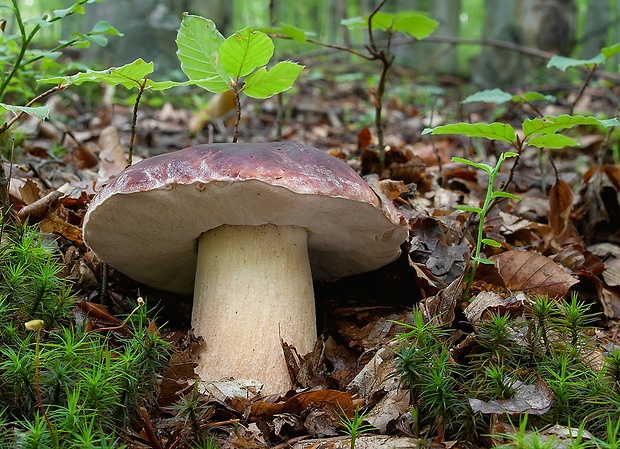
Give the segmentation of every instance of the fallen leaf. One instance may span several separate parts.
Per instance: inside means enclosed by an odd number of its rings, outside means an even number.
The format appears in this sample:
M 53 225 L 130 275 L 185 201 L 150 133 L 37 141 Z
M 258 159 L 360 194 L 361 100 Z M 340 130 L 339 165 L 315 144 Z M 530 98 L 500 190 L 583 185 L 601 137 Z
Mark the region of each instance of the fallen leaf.
M 372 136 L 370 131 L 368 127 L 363 127 L 359 132 L 357 136 L 357 140 L 358 150 L 364 150 L 368 148 L 368 147 L 372 142 Z
M 205 107 L 204 107 L 189 120 L 188 129 L 193 133 L 197 133 L 201 131 L 208 122 L 223 118 L 236 109 L 235 95 L 233 91 L 230 90 L 215 94 L 211 97 Z
M 19 210 L 18 215 L 19 219 L 23 222 L 37 223 L 56 208 L 60 199 L 64 194 L 55 189 L 43 197 L 31 203 Z
M 21 200 L 26 204 L 29 205 L 40 199 L 41 191 L 38 185 L 31 179 L 27 178 L 22 186 L 19 187 L 19 192 L 21 196 Z
M 420 304 L 423 309 L 424 317 L 427 322 L 433 326 L 450 327 L 455 317 L 455 309 L 457 302 L 461 299 L 463 292 L 462 284 L 463 282 L 463 276 L 461 276 L 449 284 L 445 289 L 441 290 L 439 294 L 428 298 Z
M 378 182 L 376 185 L 380 192 L 384 194 L 389 200 L 393 201 L 400 197 L 400 194 L 408 191 L 407 187 L 403 181 L 395 181 L 390 179 L 386 179 Z
M 82 231 L 80 227 L 71 224 L 52 214 L 47 214 L 41 223 L 40 226 L 41 231 L 62 236 L 77 246 L 85 246 L 82 237 Z
M 499 273 L 510 291 L 522 291 L 527 294 L 534 294 L 547 295 L 552 298 L 565 296 L 571 286 L 578 282 L 574 277 L 567 273 L 558 265 L 550 259 L 536 252 L 516 250 L 512 250 L 490 257 L 495 263 Z
M 334 390 L 317 390 L 300 393 L 290 398 L 283 403 L 268 403 L 264 401 L 257 401 L 253 403 L 251 408 L 250 417 L 255 420 L 260 418 L 269 419 L 276 414 L 289 413 L 299 415 L 308 407 L 313 404 L 317 404 L 323 407 L 329 407 L 337 411 L 343 410 L 348 413 L 352 413 L 354 409 L 353 402 L 351 395 L 347 393 Z
M 572 189 L 567 183 L 560 179 L 558 179 L 551 187 L 549 193 L 549 223 L 556 238 L 560 237 L 565 231 L 567 227 L 572 209 L 574 199 L 574 195 Z
M 542 379 L 538 378 L 536 385 L 528 385 L 516 380 L 511 384 L 516 392 L 513 398 L 501 400 L 492 400 L 487 402 L 470 397 L 469 402 L 473 412 L 480 412 L 486 414 L 502 415 L 506 414 L 513 415 L 525 414 L 536 415 L 544 415 L 550 408 L 553 401 L 554 395 Z
M 103 182 L 108 180 L 124 170 L 127 164 L 127 160 L 123 146 L 121 144 L 118 130 L 113 126 L 108 126 L 101 131 L 98 143 L 100 150 L 99 156 L 100 162 L 98 174 L 98 179 Z

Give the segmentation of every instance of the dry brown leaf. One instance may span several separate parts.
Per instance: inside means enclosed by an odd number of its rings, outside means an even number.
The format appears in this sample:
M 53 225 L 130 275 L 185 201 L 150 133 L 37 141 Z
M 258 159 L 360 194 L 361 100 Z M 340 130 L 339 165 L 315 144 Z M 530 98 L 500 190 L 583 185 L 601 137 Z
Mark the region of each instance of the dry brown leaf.
M 23 207 L 18 213 L 19 219 L 23 222 L 29 221 L 29 223 L 37 223 L 50 212 L 52 212 L 57 206 L 60 199 L 63 195 L 60 191 L 54 190 L 47 194 L 43 197 Z
M 123 146 L 121 145 L 118 130 L 113 126 L 108 126 L 102 130 L 98 142 L 100 149 L 99 157 L 100 163 L 98 174 L 99 181 L 106 181 L 113 177 L 125 169 L 127 162 Z
M 389 200 L 393 201 L 400 197 L 400 194 L 408 191 L 407 187 L 403 181 L 395 181 L 390 179 L 386 179 L 378 182 L 376 185 L 380 192 L 384 194 Z
M 357 140 L 358 150 L 363 150 L 367 149 L 372 142 L 372 136 L 370 131 L 368 127 L 363 127 L 360 131 L 357 136 Z
M 78 169 L 82 170 L 96 167 L 99 163 L 99 159 L 89 144 L 83 144 L 76 147 L 72 154 L 72 158 Z
M 60 218 L 53 214 L 47 214 L 41 223 L 40 226 L 41 231 L 58 235 L 60 235 L 78 246 L 84 246 L 81 228 L 66 222 Z
M 31 179 L 27 178 L 24 183 L 19 189 L 19 193 L 23 202 L 28 205 L 33 203 L 39 199 L 41 194 L 41 191 L 38 185 Z
M 289 413 L 299 415 L 310 405 L 318 405 L 322 407 L 327 407 L 339 411 L 341 407 L 347 414 L 352 413 L 354 409 L 353 402 L 351 395 L 347 393 L 334 390 L 316 390 L 297 394 L 284 402 L 275 404 L 262 401 L 258 401 L 252 404 L 250 415 L 251 419 L 257 419 L 261 418 L 270 419 L 274 414 Z
M 455 307 L 458 301 L 462 297 L 463 291 L 462 285 L 464 276 L 460 276 L 449 284 L 445 289 L 441 290 L 439 294 L 426 299 L 419 304 L 423 310 L 425 320 L 433 326 L 449 327 L 455 319 Z
M 200 132 L 208 122 L 222 118 L 236 109 L 235 94 L 230 90 L 213 95 L 208 102 L 207 105 L 191 118 L 188 125 L 189 130 L 194 133 Z
M 555 238 L 561 240 L 561 238 L 566 232 L 569 227 L 570 215 L 572 211 L 574 199 L 574 195 L 570 186 L 559 178 L 550 188 L 549 197 L 549 222 Z
M 497 267 L 499 273 L 508 288 L 513 291 L 522 291 L 528 294 L 539 294 L 551 297 L 564 297 L 571 286 L 578 282 L 574 277 L 568 274 L 557 264 L 541 254 L 530 251 L 512 250 L 491 257 Z
M 611 258 L 605 262 L 605 270 L 603 273 L 603 277 L 607 285 L 615 287 L 620 285 L 620 258 Z

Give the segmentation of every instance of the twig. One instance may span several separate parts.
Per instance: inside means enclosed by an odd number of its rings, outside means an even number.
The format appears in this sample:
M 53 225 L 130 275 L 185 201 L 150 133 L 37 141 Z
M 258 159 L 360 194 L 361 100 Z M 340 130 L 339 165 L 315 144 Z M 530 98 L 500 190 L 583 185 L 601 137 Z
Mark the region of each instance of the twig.
M 576 105 L 580 99 L 583 95 L 587 86 L 588 86 L 591 79 L 598 67 L 598 64 L 594 64 L 589 70 L 585 79 L 582 84 L 578 93 L 570 108 L 569 115 L 573 115 L 574 109 Z
M 28 102 L 24 107 L 31 107 L 35 103 L 43 99 L 52 94 L 63 90 L 67 88 L 68 84 L 63 85 L 57 85 L 38 95 Z M 23 111 L 19 111 L 19 112 L 15 114 L 13 118 L 7 122 L 2 123 L 0 126 L 0 135 L 6 131 L 10 128 L 27 113 Z
M 129 144 L 128 151 L 128 156 L 127 167 L 132 165 L 133 156 L 134 142 L 136 134 L 136 130 L 137 118 L 138 110 L 141 97 L 146 88 L 147 78 L 143 78 L 139 84 L 139 90 L 135 100 L 133 109 L 132 118 L 131 131 Z

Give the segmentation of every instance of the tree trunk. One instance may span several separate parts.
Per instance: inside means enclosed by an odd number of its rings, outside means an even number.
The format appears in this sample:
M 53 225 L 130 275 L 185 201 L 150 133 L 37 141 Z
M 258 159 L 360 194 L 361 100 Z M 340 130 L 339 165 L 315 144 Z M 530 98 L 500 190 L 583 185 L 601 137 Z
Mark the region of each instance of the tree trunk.
M 575 27 L 575 15 L 574 0 L 485 0 L 485 16 L 483 37 L 506 41 L 533 48 L 537 48 L 554 53 L 565 55 L 570 54 L 573 42 L 573 31 Z M 547 61 L 543 59 L 508 50 L 488 46 L 483 48 L 482 52 L 470 61 L 470 72 L 474 83 L 482 87 L 498 87 L 524 84 L 530 82 L 537 69 L 545 65 Z

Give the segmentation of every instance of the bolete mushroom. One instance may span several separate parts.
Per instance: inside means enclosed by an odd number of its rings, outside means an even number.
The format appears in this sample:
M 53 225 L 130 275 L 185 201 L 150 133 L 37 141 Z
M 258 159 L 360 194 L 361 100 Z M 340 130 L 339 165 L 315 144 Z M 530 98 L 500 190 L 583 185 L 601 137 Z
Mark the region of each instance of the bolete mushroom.
M 261 380 L 268 392 L 285 391 L 291 384 L 281 346 L 281 339 L 295 346 L 300 354 L 310 352 L 317 338 L 312 279 L 337 278 L 378 268 L 396 259 L 408 232 L 406 221 L 393 205 L 383 201 L 346 163 L 318 149 L 294 143 L 269 143 L 265 144 L 221 144 L 201 145 L 149 158 L 129 167 L 103 188 L 93 200 L 84 220 L 84 240 L 100 259 L 139 282 L 175 293 L 194 294 L 192 327 L 206 342 L 200 354 L 197 372 L 203 380 L 211 381 L 230 376 Z

